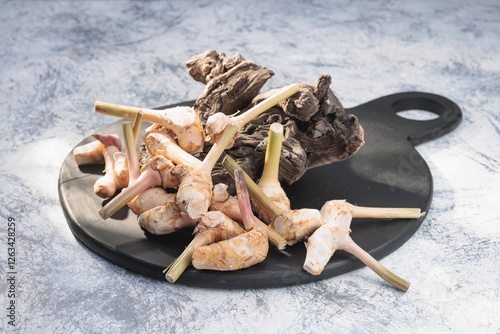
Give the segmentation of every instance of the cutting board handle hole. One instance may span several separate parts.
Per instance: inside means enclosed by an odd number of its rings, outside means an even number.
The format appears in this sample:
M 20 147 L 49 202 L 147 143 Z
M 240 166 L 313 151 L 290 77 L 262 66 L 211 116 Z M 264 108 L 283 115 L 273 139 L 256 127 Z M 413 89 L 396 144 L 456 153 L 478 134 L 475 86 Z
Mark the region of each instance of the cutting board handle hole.
M 420 121 L 426 121 L 433 120 L 439 118 L 439 115 L 433 112 L 425 110 L 419 109 L 411 109 L 407 110 L 396 112 L 396 115 L 403 118 L 411 120 Z
M 440 117 L 444 113 L 446 108 L 440 103 L 434 99 L 429 98 L 425 97 L 404 97 L 399 99 L 398 99 L 392 103 L 392 108 L 396 115 L 403 118 L 411 120 L 422 121 L 428 121 L 436 119 Z

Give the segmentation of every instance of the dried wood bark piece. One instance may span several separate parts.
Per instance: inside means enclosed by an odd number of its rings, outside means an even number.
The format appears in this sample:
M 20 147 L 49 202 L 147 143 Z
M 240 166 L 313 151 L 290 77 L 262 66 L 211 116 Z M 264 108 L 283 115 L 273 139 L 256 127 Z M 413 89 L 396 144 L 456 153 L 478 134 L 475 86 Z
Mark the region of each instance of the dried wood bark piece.
M 304 83 L 300 85 L 300 92 L 285 100 L 254 119 L 240 130 L 232 148 L 227 151 L 254 181 L 262 174 L 269 128 L 275 121 L 284 125 L 284 137 L 280 167 L 280 181 L 292 184 L 301 178 L 307 170 L 343 160 L 354 154 L 364 143 L 364 131 L 355 115 L 347 115 L 341 103 L 330 88 L 332 80 L 330 75 L 320 75 L 316 85 Z M 218 54 L 214 49 L 192 57 L 186 64 L 189 72 L 195 80 L 206 84 L 205 89 L 196 101 L 194 107 L 198 111 L 203 122 L 215 112 L 222 112 L 228 115 L 247 110 L 275 92 L 278 88 L 259 95 L 260 89 L 275 72 L 257 65 L 247 60 L 239 54 L 229 57 L 222 53 Z M 213 183 L 225 183 L 229 185 L 228 191 L 234 195 L 234 187 L 232 179 L 219 163 L 212 169 Z M 196 156 L 202 161 L 211 147 L 211 143 L 207 141 L 203 151 Z M 140 153 L 142 164 L 147 158 L 148 154 L 144 151 Z
M 232 57 L 228 57 L 223 53 L 218 54 L 215 50 L 209 50 L 194 56 L 186 62 L 186 67 L 188 68 L 188 72 L 195 80 L 206 84 L 214 78 L 226 72 L 246 59 L 239 53 L 237 53 Z
M 194 79 L 206 84 L 205 89 L 195 102 L 194 107 L 198 112 L 202 120 L 206 120 L 208 117 L 216 112 L 221 112 L 227 115 L 233 114 L 247 107 L 251 102 L 254 97 L 258 95 L 262 86 L 275 74 L 270 69 L 263 67 L 245 59 L 238 54 L 230 58 L 226 57 L 223 53 L 217 54 L 213 49 L 191 58 L 186 64 L 188 71 Z
M 280 167 L 280 179 L 291 185 L 302 177 L 307 170 L 346 159 L 355 153 L 364 143 L 364 132 L 355 115 L 346 115 L 343 106 L 330 88 L 331 80 L 330 75 L 320 75 L 316 86 L 305 84 L 300 85 L 300 94 L 296 94 L 254 119 L 241 130 L 232 148 L 227 151 L 253 179 L 257 179 L 261 173 L 267 144 L 267 137 L 270 125 L 275 122 L 280 122 L 284 127 L 284 137 Z M 217 166 L 214 170 L 214 177 L 220 182 L 228 182 L 225 171 Z M 266 98 L 271 91 L 256 97 L 248 108 Z

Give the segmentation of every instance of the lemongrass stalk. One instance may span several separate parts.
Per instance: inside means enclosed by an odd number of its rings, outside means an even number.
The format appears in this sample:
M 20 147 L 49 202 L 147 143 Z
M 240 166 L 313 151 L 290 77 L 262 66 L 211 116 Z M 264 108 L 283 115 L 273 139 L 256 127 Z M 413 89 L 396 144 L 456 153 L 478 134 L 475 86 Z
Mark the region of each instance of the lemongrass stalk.
M 238 127 L 232 124 L 228 125 L 217 142 L 214 143 L 200 165 L 197 168 L 206 172 L 210 174 L 212 170 L 224 151 L 233 140 L 236 135 L 238 131 Z
M 245 184 L 245 180 L 243 172 L 241 169 L 236 169 L 234 172 L 234 177 L 235 177 L 238 201 L 239 206 L 245 228 L 248 231 L 255 227 L 259 227 L 263 228 L 267 235 L 270 243 L 274 246 L 281 250 L 285 248 L 287 244 L 287 240 L 285 239 L 274 230 L 272 229 L 266 224 L 256 217 L 253 213 L 250 201 L 250 197 L 248 191 L 248 189 Z
M 134 141 L 135 145 L 137 145 L 140 134 L 143 116 L 144 116 L 144 112 L 141 110 L 139 110 L 135 118 L 135 120 L 133 126 Z
M 278 91 L 272 95 L 251 108 L 245 112 L 237 116 L 231 117 L 232 122 L 238 126 L 240 130 L 242 127 L 253 119 L 277 104 L 282 101 L 300 91 L 298 84 L 292 84 L 282 88 Z
M 389 219 L 400 218 L 417 219 L 423 216 L 426 213 L 421 211 L 419 208 L 393 208 L 375 207 L 371 207 L 357 206 L 352 204 L 348 204 L 353 218 L 372 218 Z
M 266 186 L 273 187 L 281 187 L 279 180 L 279 169 L 281 154 L 283 138 L 283 125 L 280 123 L 273 123 L 270 127 L 269 131 L 268 140 L 265 156 L 263 171 L 260 179 L 258 183 L 260 187 Z
M 211 231 L 207 230 L 194 235 L 193 239 L 184 250 L 179 257 L 178 257 L 163 271 L 168 282 L 175 283 L 182 274 L 191 263 L 191 258 L 196 248 L 201 246 L 210 244 L 214 241 L 212 236 Z
M 129 177 L 129 186 L 131 185 L 136 181 L 140 174 L 140 169 L 139 160 L 137 152 L 135 140 L 135 136 L 133 130 L 132 123 L 128 122 L 123 122 L 122 127 L 125 145 L 126 157 L 128 165 Z
M 95 101 L 95 110 L 96 112 L 110 116 L 119 117 L 129 119 L 136 119 L 137 115 L 141 112 L 143 115 L 143 120 L 147 122 L 154 123 L 163 123 L 163 117 L 158 111 L 153 109 L 141 108 L 115 104 L 102 101 Z
M 290 210 L 290 201 L 281 185 L 279 179 L 279 175 L 281 152 L 283 140 L 283 125 L 280 123 L 274 123 L 269 127 L 268 139 L 262 175 L 257 184 L 262 190 L 276 205 L 285 210 Z M 256 210 L 258 217 L 262 219 L 265 223 L 270 223 L 269 218 L 257 205 Z
M 233 116 L 228 116 L 223 113 L 219 112 L 209 116 L 206 122 L 206 131 L 214 141 L 227 125 L 232 124 L 236 125 L 240 129 L 253 119 L 277 104 L 282 101 L 300 91 L 298 84 L 291 84 L 293 85 L 286 86 L 282 88 L 275 93 L 257 104 L 248 110 L 239 115 Z
M 346 251 L 350 253 L 359 259 L 367 266 L 371 269 L 378 275 L 387 282 L 392 285 L 396 288 L 404 292 L 408 290 L 410 286 L 409 282 L 393 273 L 385 267 L 371 255 L 354 242 L 350 236 L 348 236 L 342 240 L 344 240 L 342 250 Z
M 244 180 L 248 190 L 252 198 L 265 212 L 272 222 L 277 216 L 279 216 L 287 211 L 277 206 L 248 175 L 243 171 Z M 234 171 L 241 168 L 234 159 L 227 155 L 226 155 L 222 163 L 224 167 L 234 179 Z

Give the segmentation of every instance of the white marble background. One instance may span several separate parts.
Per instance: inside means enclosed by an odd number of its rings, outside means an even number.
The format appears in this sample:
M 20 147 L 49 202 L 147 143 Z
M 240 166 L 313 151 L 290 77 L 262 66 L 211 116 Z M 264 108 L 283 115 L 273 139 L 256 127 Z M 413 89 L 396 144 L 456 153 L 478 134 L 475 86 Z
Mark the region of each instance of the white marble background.
M 0 323 L 7 330 L 6 234 L 7 216 L 17 219 L 18 324 L 14 330 L 20 333 L 335 333 L 500 333 L 500 216 L 498 212 L 500 143 L 500 59 L 500 5 L 498 1 L 280 1 L 0 1 L 0 155 L 0 213 Z M 285 288 L 257 290 L 211 290 L 169 284 L 133 274 L 97 256 L 76 241 L 67 225 L 58 200 L 57 181 L 60 167 L 66 155 L 83 138 L 114 120 L 92 112 L 95 99 L 149 107 L 197 98 L 203 87 L 188 76 L 183 64 L 190 56 L 211 48 L 231 55 L 237 52 L 277 73 L 266 87 L 284 85 L 294 81 L 315 82 L 319 74 L 332 74 L 334 81 L 332 87 L 347 108 L 387 94 L 415 89 L 443 95 L 456 102 L 464 112 L 463 124 L 451 134 L 417 147 L 432 171 L 435 184 L 434 200 L 427 219 L 412 239 L 381 262 L 412 282 L 412 286 L 406 294 L 391 289 L 367 268 L 313 284 Z

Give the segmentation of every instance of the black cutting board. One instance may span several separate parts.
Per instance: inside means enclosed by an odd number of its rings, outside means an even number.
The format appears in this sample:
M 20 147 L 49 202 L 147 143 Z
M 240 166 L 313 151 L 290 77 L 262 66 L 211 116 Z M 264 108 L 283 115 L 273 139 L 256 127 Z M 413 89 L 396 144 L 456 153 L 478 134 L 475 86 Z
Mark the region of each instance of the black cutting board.
M 382 97 L 345 111 L 357 115 L 365 131 L 365 145 L 353 156 L 345 161 L 310 170 L 297 182 L 286 188 L 293 208 L 321 208 L 325 201 L 333 199 L 347 199 L 350 203 L 365 206 L 400 207 L 416 207 L 427 213 L 430 207 L 433 191 L 432 175 L 426 163 L 413 146 L 420 143 L 435 139 L 455 129 L 463 118 L 460 108 L 447 98 L 438 95 L 420 92 L 407 92 Z M 61 204 L 69 225 L 76 238 L 96 253 L 116 264 L 143 275 L 164 280 L 163 271 L 192 239 L 191 230 L 183 230 L 167 236 L 153 236 L 145 232 L 138 226 L 136 217 L 127 207 L 121 210 L 111 218 L 105 221 L 97 213 L 105 202 L 92 193 L 93 184 L 102 173 L 102 166 L 77 166 L 70 151 L 62 166 L 59 179 L 59 192 Z M 272 248 L 267 259 L 262 263 L 250 268 L 233 272 L 201 271 L 189 267 L 175 284 L 215 288 L 249 288 L 280 287 L 307 283 L 333 277 L 363 267 L 362 262 L 342 251 L 336 252 L 320 276 L 313 276 L 302 269 L 305 256 L 305 247 L 302 242 L 286 249 L 286 255 Z M 351 226 L 353 240 L 377 259 L 383 258 L 404 244 L 418 229 L 425 217 L 418 219 L 406 220 L 354 219 Z M 436 119 L 422 121 L 399 117 L 398 112 L 415 109 L 429 111 L 437 115 Z M 122 133 L 121 120 L 99 130 L 100 133 Z M 84 139 L 79 145 L 89 142 L 91 137 Z M 388 268 L 397 273 L 399 268 Z M 187 106 L 192 102 L 178 104 Z

